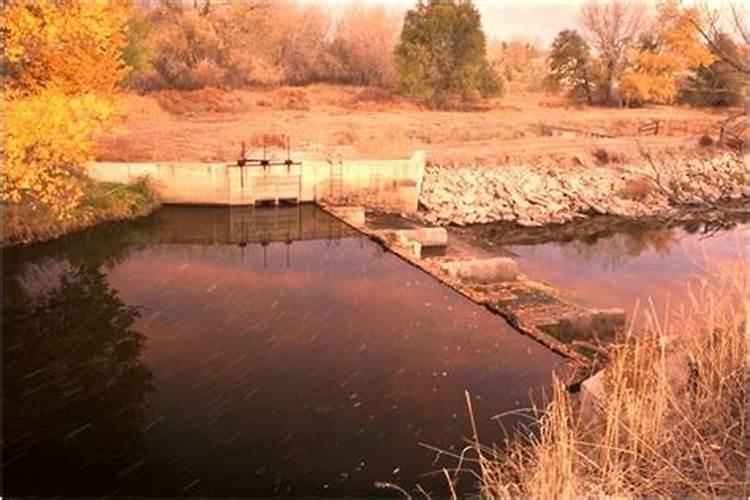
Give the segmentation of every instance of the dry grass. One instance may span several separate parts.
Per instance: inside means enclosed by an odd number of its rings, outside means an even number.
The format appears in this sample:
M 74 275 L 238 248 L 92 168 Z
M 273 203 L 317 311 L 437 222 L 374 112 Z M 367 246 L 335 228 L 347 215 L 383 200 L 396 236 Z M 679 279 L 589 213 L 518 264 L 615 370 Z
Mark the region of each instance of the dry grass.
M 745 304 L 747 267 L 742 263 L 739 269 L 725 270 L 716 278 L 703 280 L 691 289 L 691 300 L 683 306 L 673 308 L 658 321 L 651 310 L 647 330 L 642 336 L 630 332 L 620 343 L 609 350 L 609 362 L 603 376 L 605 390 L 599 398 L 571 395 L 558 383 L 551 402 L 544 412 L 537 428 L 522 440 L 509 443 L 502 449 L 481 447 L 476 439 L 472 449 L 479 454 L 478 465 L 482 495 L 492 497 L 568 498 L 591 496 L 641 497 L 656 496 L 719 496 L 746 497 L 748 493 L 745 475 L 746 453 L 744 444 L 747 424 L 745 402 L 746 372 Z
M 622 188 L 617 193 L 619 197 L 636 201 L 642 202 L 646 201 L 655 190 L 656 186 L 650 178 L 646 177 L 637 177 L 626 181 Z
M 511 94 L 498 101 L 487 101 L 490 109 L 480 112 L 426 110 L 399 96 L 365 87 L 316 84 L 302 87 L 260 88 L 252 90 L 224 90 L 208 89 L 192 92 L 156 92 L 144 95 L 122 94 L 119 98 L 124 113 L 112 128 L 97 139 L 97 157 L 102 160 L 159 161 L 230 161 L 236 157 L 240 142 L 258 134 L 290 135 L 294 151 L 316 155 L 326 151 L 363 158 L 367 155 L 394 156 L 389 146 L 396 137 L 398 147 L 408 150 L 427 149 L 431 161 L 444 164 L 494 165 L 543 157 L 585 158 L 588 164 L 591 151 L 602 148 L 614 155 L 638 156 L 635 133 L 638 125 L 651 119 L 688 120 L 707 130 L 725 115 L 708 110 L 660 106 L 637 109 L 616 109 L 585 106 L 565 111 L 548 105 L 554 97 L 535 93 Z M 683 153 L 697 148 L 697 135 L 677 135 L 637 137 L 643 146 L 654 152 L 671 150 Z M 539 125 L 606 132 L 619 137 L 603 139 L 566 134 L 546 136 Z M 351 133 L 362 143 L 353 148 L 343 138 Z
M 174 115 L 194 115 L 198 113 L 237 113 L 247 110 L 248 106 L 238 94 L 215 88 L 204 88 L 199 90 L 183 91 L 167 90 L 155 92 L 152 94 L 162 109 Z

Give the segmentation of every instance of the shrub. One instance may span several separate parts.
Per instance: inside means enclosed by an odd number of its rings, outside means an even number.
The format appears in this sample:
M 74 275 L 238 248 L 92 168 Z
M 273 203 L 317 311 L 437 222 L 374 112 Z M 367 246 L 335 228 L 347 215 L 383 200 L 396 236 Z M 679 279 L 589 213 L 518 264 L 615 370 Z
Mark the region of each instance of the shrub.
M 714 142 L 712 138 L 709 135 L 705 134 L 700 137 L 700 138 L 698 142 L 699 146 L 704 147 L 709 147 L 713 146 Z
M 153 71 L 152 62 L 153 55 L 148 40 L 151 27 L 147 13 L 139 10 L 133 10 L 128 18 L 127 25 L 127 38 L 122 50 L 122 58 L 127 67 L 128 73 L 124 83 L 128 86 L 136 88 L 144 83 L 144 78 Z
M 331 76 L 331 56 L 329 52 L 327 39 L 330 28 L 330 20 L 322 9 L 316 6 L 300 7 L 293 4 L 283 9 L 277 7 L 277 16 L 275 26 L 277 40 L 276 47 L 270 47 L 277 54 L 272 60 L 279 61 L 281 68 L 281 77 L 283 83 L 294 85 L 302 85 L 321 80 Z
M 624 154 L 620 153 L 610 152 L 603 148 L 598 148 L 592 152 L 592 155 L 597 163 L 597 164 L 602 165 L 607 165 L 611 163 L 621 163 L 625 162 L 626 158 Z
M 84 179 L 81 184 L 83 194 L 79 204 L 72 212 L 72 217 L 61 219 L 48 207 L 33 207 L 27 204 L 14 204 L 0 205 L 0 211 L 4 224 L 2 239 L 2 245 L 23 244 L 47 240 L 106 221 L 128 219 L 148 215 L 159 206 L 159 200 L 149 183 L 145 180 L 140 180 L 130 184 L 99 182 Z
M 197 11 L 192 10 L 177 14 L 167 22 L 155 29 L 153 66 L 167 86 L 179 89 L 194 89 L 209 85 L 216 85 L 218 81 L 223 81 L 225 75 L 223 67 L 231 56 L 226 50 L 212 23 L 205 16 L 201 16 Z
M 333 41 L 330 49 L 333 61 L 332 76 L 337 81 L 349 84 L 390 87 L 395 83 L 396 73 L 393 55 L 399 37 L 399 25 L 398 18 L 381 7 L 368 8 L 358 6 L 349 9 L 338 23 Z
M 331 66 L 326 39 L 329 28 L 329 18 L 317 7 L 300 7 L 287 1 L 264 4 L 234 3 L 205 10 L 190 9 L 168 5 L 156 9 L 151 16 L 153 27 L 150 43 L 153 47 L 153 66 L 160 80 L 161 88 L 194 89 L 211 86 L 276 85 L 283 83 L 304 84 L 324 78 Z M 146 81 L 141 83 L 150 87 L 156 86 Z
M 608 151 L 602 148 L 597 148 L 599 149 L 594 150 L 592 154 L 597 163 L 601 165 L 605 165 L 610 163 L 610 156 Z
M 618 194 L 622 198 L 642 202 L 648 199 L 649 196 L 653 191 L 655 187 L 653 182 L 650 178 L 643 177 L 636 178 L 627 180 L 621 189 Z

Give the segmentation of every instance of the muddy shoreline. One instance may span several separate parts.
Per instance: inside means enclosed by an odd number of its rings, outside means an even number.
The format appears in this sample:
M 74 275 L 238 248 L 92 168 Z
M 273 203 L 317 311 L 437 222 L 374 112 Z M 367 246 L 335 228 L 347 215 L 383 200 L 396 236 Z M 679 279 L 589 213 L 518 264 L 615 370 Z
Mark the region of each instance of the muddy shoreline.
M 490 249 L 495 246 L 506 245 L 532 245 L 556 242 L 566 242 L 581 240 L 592 243 L 617 233 L 646 231 L 655 227 L 665 228 L 682 227 L 709 232 L 727 229 L 750 221 L 750 197 L 739 200 L 731 200 L 712 207 L 687 207 L 673 210 L 670 214 L 639 217 L 629 217 L 606 215 L 595 215 L 564 223 L 552 223 L 536 227 L 526 227 L 513 222 L 499 222 L 466 226 L 447 226 L 449 233 L 469 238 L 478 246 Z

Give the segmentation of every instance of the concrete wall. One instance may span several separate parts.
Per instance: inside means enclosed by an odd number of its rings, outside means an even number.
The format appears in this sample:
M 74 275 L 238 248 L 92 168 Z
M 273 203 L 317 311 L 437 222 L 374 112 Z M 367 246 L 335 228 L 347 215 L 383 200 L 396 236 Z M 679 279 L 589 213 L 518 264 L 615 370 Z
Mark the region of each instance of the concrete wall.
M 88 166 L 89 176 L 100 181 L 130 182 L 142 177 L 150 177 L 165 204 L 196 204 L 249 205 L 266 201 L 293 200 L 301 202 L 325 202 L 333 204 L 354 204 L 408 212 L 416 211 L 424 173 L 425 153 L 419 150 L 409 159 L 395 160 L 328 161 L 324 160 L 305 161 L 300 165 L 259 167 L 255 166 L 239 167 L 233 164 L 219 163 L 181 163 L 169 162 L 147 163 L 95 162 Z

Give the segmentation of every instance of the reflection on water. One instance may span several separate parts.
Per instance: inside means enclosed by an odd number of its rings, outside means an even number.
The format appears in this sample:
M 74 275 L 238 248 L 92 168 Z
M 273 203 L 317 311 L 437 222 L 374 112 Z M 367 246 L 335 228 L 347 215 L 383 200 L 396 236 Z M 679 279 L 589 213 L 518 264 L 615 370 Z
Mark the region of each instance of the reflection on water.
M 454 451 L 469 431 L 462 391 L 472 393 L 480 431 L 491 440 L 500 437 L 500 426 L 491 416 L 529 404 L 530 390 L 538 394 L 562 360 L 485 311 L 313 207 L 262 210 L 170 207 L 143 221 L 102 227 L 45 245 L 7 251 L 4 256 L 6 292 L 3 303 L 5 412 L 4 494 L 252 496 L 257 495 L 391 495 L 374 487 L 376 481 L 391 481 L 409 488 L 418 482 L 428 490 L 447 493 L 441 476 L 424 475 L 450 464 L 418 445 L 422 442 Z M 468 476 L 459 487 L 473 488 Z M 507 417 L 502 423 L 510 427 L 517 422 Z
M 750 226 L 746 223 L 729 224 L 719 227 L 698 223 L 675 225 L 631 224 L 619 231 L 605 231 L 563 241 L 526 245 L 509 245 L 504 247 L 518 257 L 522 271 L 533 278 L 547 281 L 598 307 L 620 307 L 632 312 L 637 300 L 643 302 L 649 299 L 654 301 L 657 312 L 661 313 L 668 302 L 681 302 L 687 298 L 687 282 L 717 265 L 721 265 L 745 259 Z
M 79 493 L 79 488 L 68 479 L 86 469 L 94 488 L 105 487 L 115 481 L 118 470 L 126 467 L 142 453 L 144 442 L 146 396 L 153 390 L 151 374 L 141 359 L 145 336 L 132 328 L 138 317 L 137 308 L 125 304 L 107 282 L 106 276 L 95 267 L 76 265 L 57 270 L 57 281 L 42 289 L 22 279 L 6 280 L 3 314 L 4 382 L 4 473 L 6 493 L 22 493 L 45 477 L 42 491 L 68 495 Z

